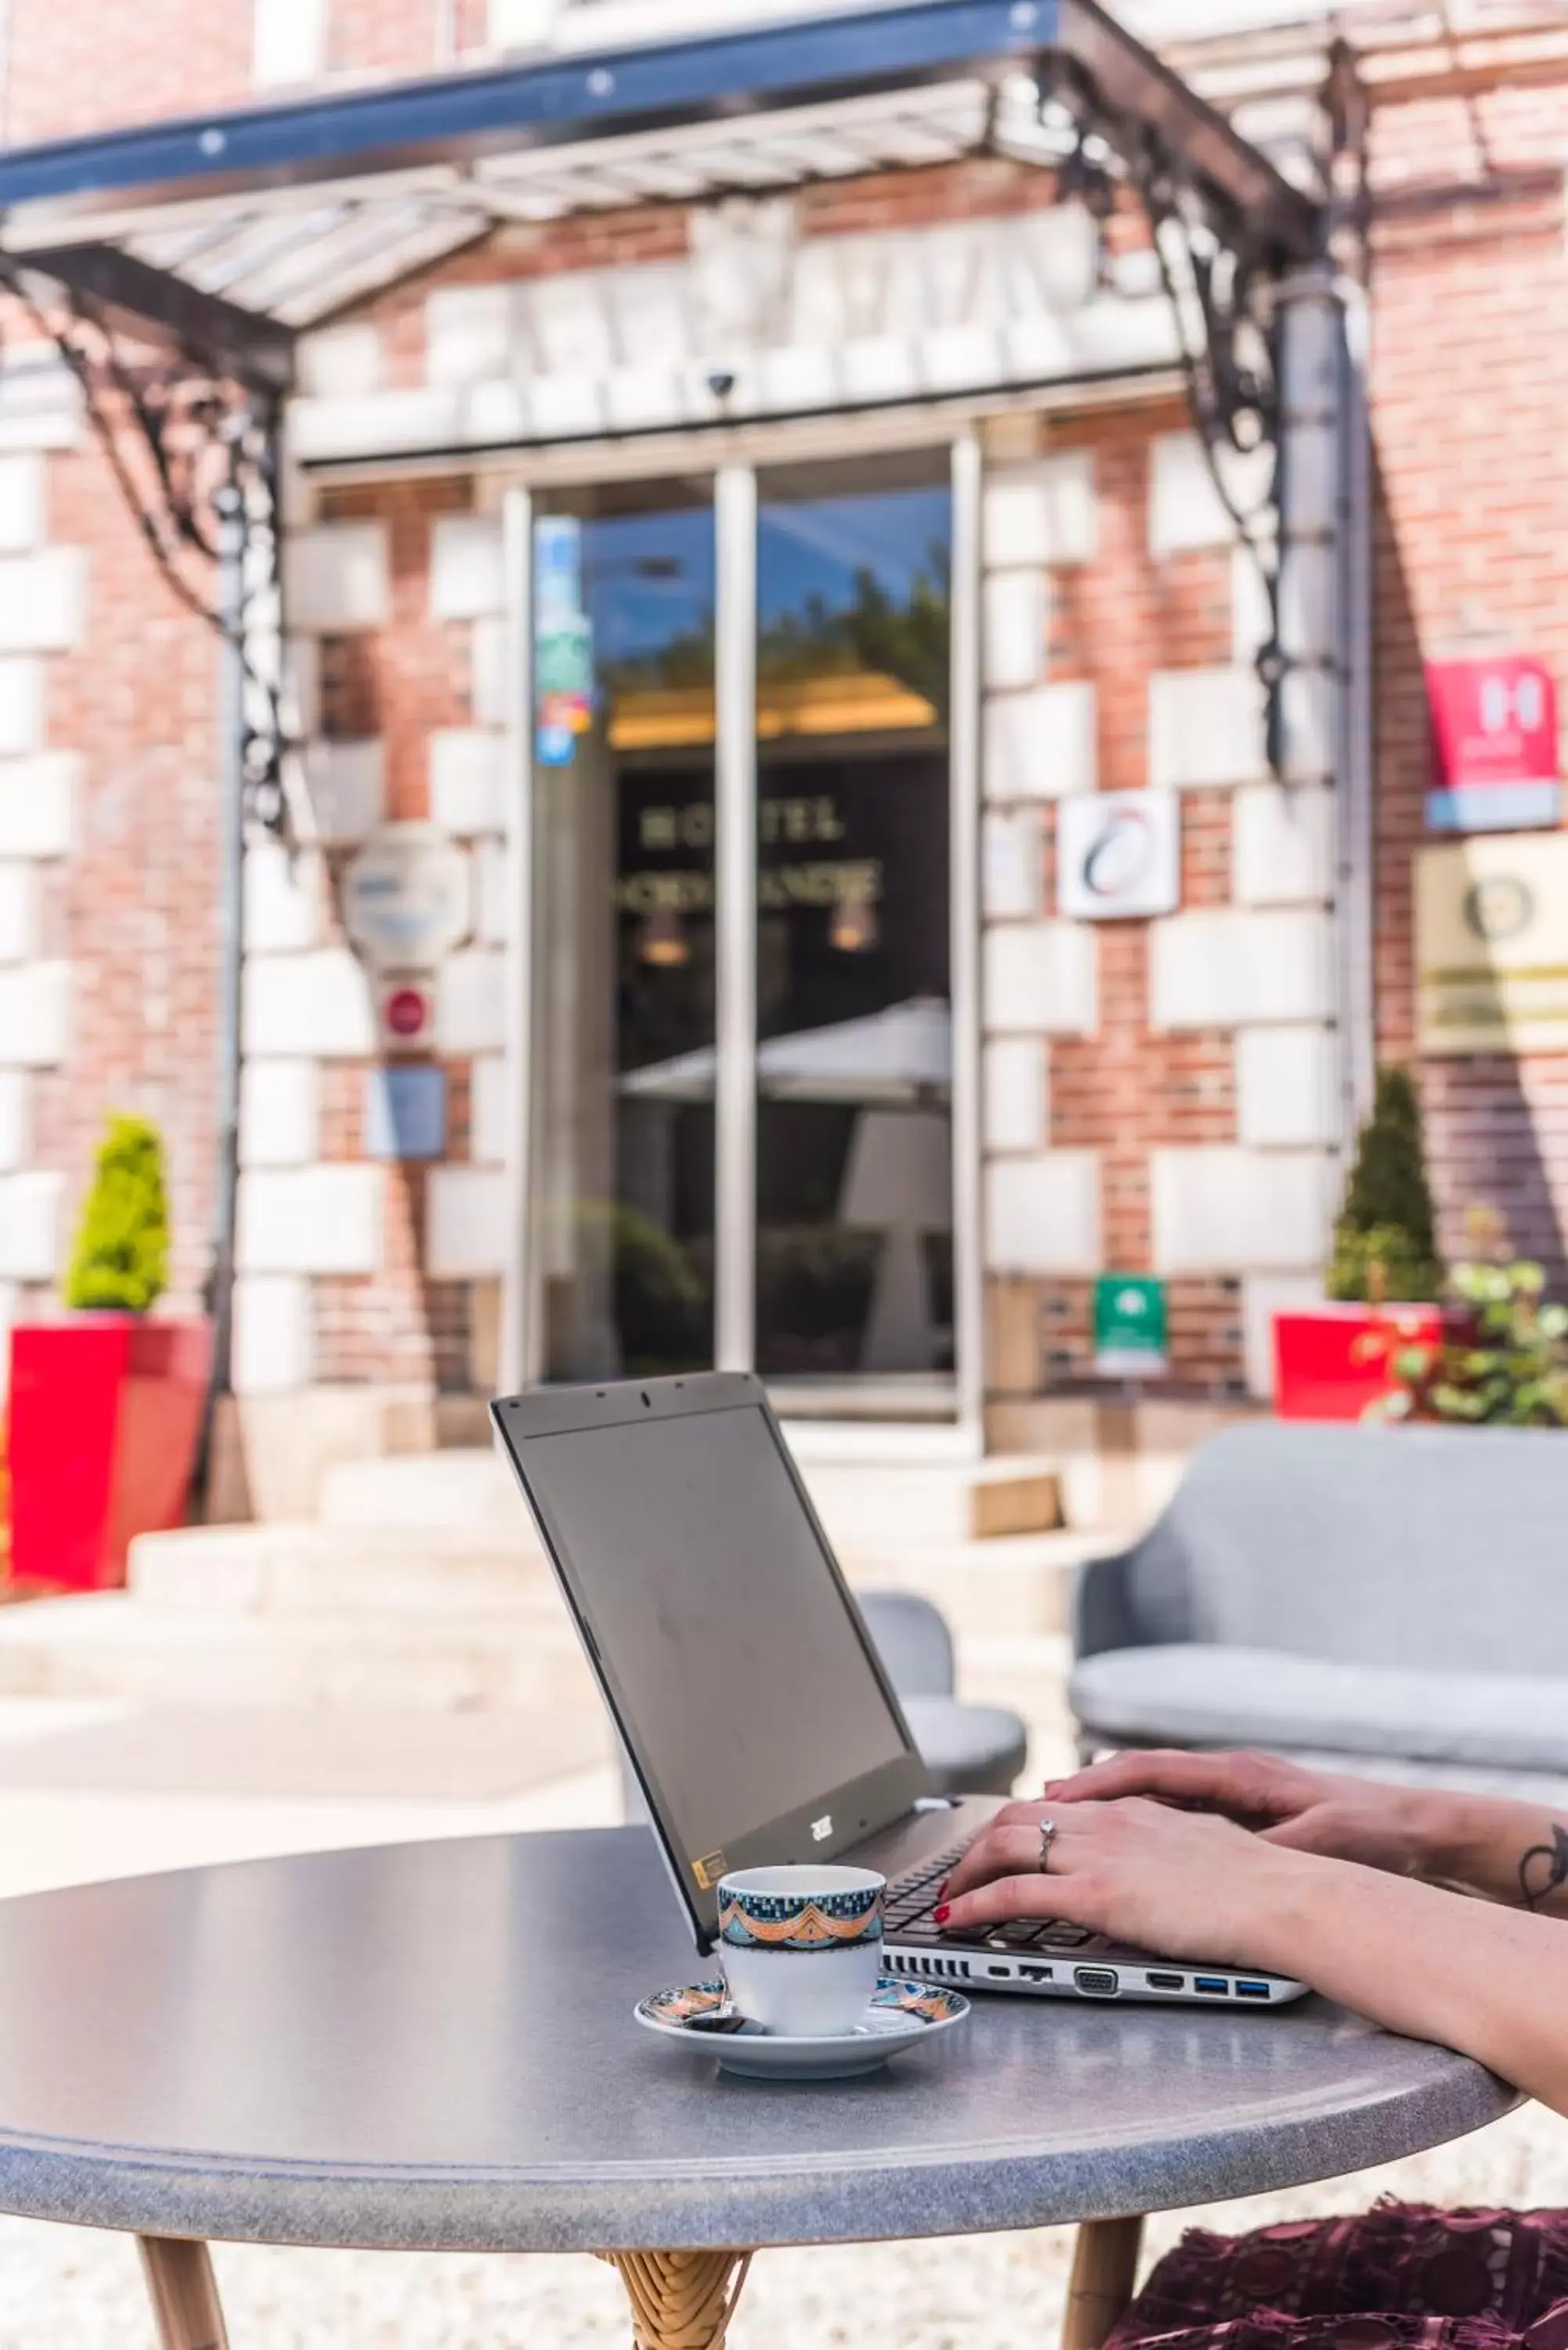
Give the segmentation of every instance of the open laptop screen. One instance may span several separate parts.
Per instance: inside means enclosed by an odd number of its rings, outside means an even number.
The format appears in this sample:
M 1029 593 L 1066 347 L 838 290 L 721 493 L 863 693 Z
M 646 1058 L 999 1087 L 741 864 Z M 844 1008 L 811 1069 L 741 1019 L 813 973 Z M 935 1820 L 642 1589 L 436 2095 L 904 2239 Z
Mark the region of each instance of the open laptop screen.
M 895 1815 L 921 1787 L 899 1769 L 898 1791 L 880 1785 L 890 1767 L 913 1763 L 907 1732 L 835 1564 L 825 1549 L 754 1382 L 714 1378 L 583 1393 L 585 1407 L 618 1407 L 606 1424 L 549 1428 L 566 1398 L 525 1398 L 496 1408 L 527 1492 L 691 1899 L 726 1864 L 828 1856 Z M 714 1389 L 737 1395 L 730 1408 L 692 1408 L 692 1399 Z

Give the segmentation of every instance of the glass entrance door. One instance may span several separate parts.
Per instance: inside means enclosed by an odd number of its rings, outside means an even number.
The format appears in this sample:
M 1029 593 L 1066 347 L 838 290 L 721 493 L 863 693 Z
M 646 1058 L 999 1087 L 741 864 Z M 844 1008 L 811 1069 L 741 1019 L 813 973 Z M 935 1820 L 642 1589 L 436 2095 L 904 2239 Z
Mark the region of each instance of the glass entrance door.
M 533 1268 L 535 1367 L 545 1379 L 585 1380 L 711 1367 L 714 1355 L 714 533 L 709 482 L 699 480 L 575 494 L 535 515 L 534 528 L 535 1066 Z
M 790 1383 L 793 1406 L 849 1404 L 854 1385 L 870 1382 L 896 1410 L 900 1389 L 950 1384 L 953 1366 L 948 756 L 950 485 L 943 458 L 793 469 L 760 478 L 757 534 L 756 1365 L 771 1380 Z
M 717 533 L 712 481 L 701 478 L 578 492 L 535 502 L 533 568 L 534 1094 L 530 1241 L 533 1370 L 546 1379 L 587 1379 L 751 1362 L 793 1409 L 941 1410 L 954 1378 L 950 719 L 951 661 L 949 463 L 946 453 L 828 466 L 723 478 Z

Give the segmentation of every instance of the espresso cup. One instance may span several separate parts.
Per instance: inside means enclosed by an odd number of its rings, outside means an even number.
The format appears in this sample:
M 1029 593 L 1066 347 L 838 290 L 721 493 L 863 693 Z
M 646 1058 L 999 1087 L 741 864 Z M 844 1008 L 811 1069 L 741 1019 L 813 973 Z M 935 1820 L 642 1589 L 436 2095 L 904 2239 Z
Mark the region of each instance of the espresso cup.
M 723 1876 L 718 1887 L 719 1953 L 731 2000 L 737 2011 L 769 2033 L 793 2037 L 836 2037 L 851 2032 L 862 2022 L 877 1987 L 882 1950 L 884 1877 L 876 1872 L 847 1866 L 800 1865 L 744 1869 Z

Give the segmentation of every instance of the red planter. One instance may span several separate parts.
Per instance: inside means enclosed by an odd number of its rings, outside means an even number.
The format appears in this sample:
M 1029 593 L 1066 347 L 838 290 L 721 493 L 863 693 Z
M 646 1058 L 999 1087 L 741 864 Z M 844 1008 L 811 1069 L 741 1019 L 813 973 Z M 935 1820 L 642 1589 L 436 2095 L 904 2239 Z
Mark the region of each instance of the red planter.
M 1318 1307 L 1276 1315 L 1273 1323 L 1275 1380 L 1274 1409 L 1277 1418 L 1295 1420 L 1353 1421 L 1390 1392 L 1389 1338 L 1403 1344 L 1437 1338 L 1440 1332 L 1440 1310 L 1437 1305 L 1392 1305 L 1375 1308 L 1362 1305 L 1325 1303 Z
M 206 1320 L 154 1320 L 108 1312 L 13 1327 L 11 1340 L 8 1455 L 12 1520 L 12 1573 L 17 1583 L 87 1591 L 124 1583 L 128 1544 L 136 1534 L 182 1524 L 212 1357 L 212 1329 Z

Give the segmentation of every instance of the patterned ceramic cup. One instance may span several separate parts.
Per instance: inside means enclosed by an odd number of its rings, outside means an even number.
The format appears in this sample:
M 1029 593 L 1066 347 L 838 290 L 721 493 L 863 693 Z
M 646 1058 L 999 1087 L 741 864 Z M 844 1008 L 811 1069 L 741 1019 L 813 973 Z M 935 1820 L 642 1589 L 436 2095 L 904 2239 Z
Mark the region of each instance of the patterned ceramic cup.
M 848 2033 L 862 2020 L 877 1986 L 882 1949 L 884 1877 L 855 1867 L 803 1865 L 749 1869 L 724 1876 L 719 1886 L 720 1956 L 731 1998 L 737 2009 L 766 2031 L 787 2036 L 831 2037 Z

